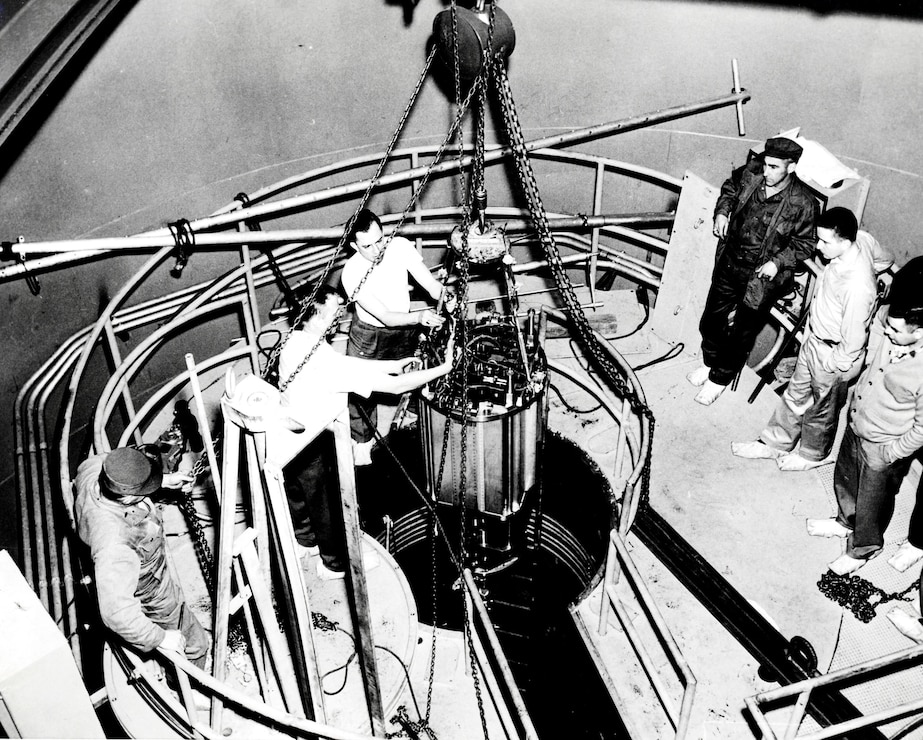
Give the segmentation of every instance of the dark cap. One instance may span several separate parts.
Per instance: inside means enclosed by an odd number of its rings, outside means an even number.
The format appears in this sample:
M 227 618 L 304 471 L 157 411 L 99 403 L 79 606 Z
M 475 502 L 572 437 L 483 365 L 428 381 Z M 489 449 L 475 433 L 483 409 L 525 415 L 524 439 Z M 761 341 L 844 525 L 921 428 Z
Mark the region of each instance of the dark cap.
M 905 264 L 895 275 L 892 281 L 888 295 L 890 304 L 889 315 L 895 318 L 911 319 L 914 324 L 923 319 L 923 257 L 916 257 Z
M 793 140 L 783 137 L 774 137 L 767 140 L 764 148 L 763 155 L 777 158 L 786 159 L 797 162 L 803 152 L 803 148 Z
M 114 498 L 125 496 L 149 496 L 155 493 L 162 487 L 162 472 L 159 465 L 138 450 L 126 447 L 113 450 L 105 459 L 99 481 L 103 493 Z

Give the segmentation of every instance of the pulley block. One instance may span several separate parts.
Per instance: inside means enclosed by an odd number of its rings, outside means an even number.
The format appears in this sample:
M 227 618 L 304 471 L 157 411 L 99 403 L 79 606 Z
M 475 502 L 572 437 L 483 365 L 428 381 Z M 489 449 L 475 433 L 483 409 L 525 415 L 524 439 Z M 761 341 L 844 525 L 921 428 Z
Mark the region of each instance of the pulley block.
M 508 253 L 510 244 L 509 239 L 502 228 L 487 223 L 483 231 L 479 223 L 475 221 L 469 226 L 466 240 L 462 239 L 461 227 L 456 227 L 452 232 L 449 238 L 449 244 L 454 251 L 461 256 L 466 256 L 470 262 L 478 264 L 486 264 L 497 260 L 503 257 Z
M 487 9 L 480 12 L 456 6 L 454 10 L 450 8 L 439 13 L 434 20 L 434 35 L 439 53 L 444 62 L 454 69 L 455 65 L 455 37 L 453 26 L 457 27 L 458 37 L 457 51 L 459 76 L 463 79 L 470 80 L 478 76 L 484 63 L 489 37 L 491 56 L 499 54 L 505 59 L 509 57 L 515 46 L 515 32 L 507 14 L 498 7 L 494 7 L 492 11 Z M 493 30 L 490 34 L 490 16 L 493 12 Z M 455 15 L 455 22 L 453 25 L 453 11 Z

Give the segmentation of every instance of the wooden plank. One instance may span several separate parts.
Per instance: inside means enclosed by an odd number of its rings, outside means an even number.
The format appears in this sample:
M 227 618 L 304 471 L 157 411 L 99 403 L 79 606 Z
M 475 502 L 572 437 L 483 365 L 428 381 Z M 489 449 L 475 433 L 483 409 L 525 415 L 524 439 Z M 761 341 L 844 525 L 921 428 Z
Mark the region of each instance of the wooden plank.
M 687 353 L 699 355 L 701 340 L 698 327 L 711 281 L 718 238 L 713 235 L 713 213 L 719 190 L 688 171 L 684 179 L 655 306 L 652 311 L 650 325 L 653 332 L 662 339 L 672 344 L 683 342 Z
M 292 658 L 296 676 L 307 710 L 312 711 L 314 720 L 323 723 L 327 722 L 320 675 L 318 667 L 312 627 L 309 597 L 303 581 L 301 564 L 295 548 L 295 536 L 287 501 L 284 492 L 283 474 L 274 463 L 267 462 L 264 467 L 269 515 L 274 525 L 279 565 L 283 572 L 284 590 L 283 597 L 289 605 L 288 616 L 292 628 L 291 633 L 296 636 L 292 646 Z
M 348 562 L 346 576 L 347 586 L 351 597 L 350 602 L 353 613 L 354 631 L 358 661 L 363 678 L 372 731 L 375 736 L 384 737 L 385 731 L 380 686 L 371 631 L 371 620 L 368 599 L 368 591 L 363 561 L 356 492 L 355 473 L 348 413 L 345 409 L 331 426 L 334 435 Z
M 288 712 L 296 716 L 303 716 L 301 696 L 289 656 L 289 652 L 278 625 L 269 586 L 262 578 L 262 573 L 254 542 L 256 534 L 251 528 L 234 543 L 243 573 L 252 592 L 255 609 L 261 624 L 264 639 L 269 648 L 269 652 Z
M 245 434 L 245 442 L 247 453 L 247 468 L 249 484 L 252 523 L 257 535 L 256 545 L 263 578 L 266 583 L 271 583 L 271 567 L 269 549 L 270 529 L 268 523 L 267 507 L 264 492 L 261 471 L 266 457 L 265 453 L 266 437 L 265 432 L 254 432 L 248 430 Z
M 222 683 L 226 677 L 225 663 L 228 655 L 228 622 L 230 611 L 232 576 L 234 521 L 237 495 L 240 430 L 236 425 L 225 420 L 224 425 L 222 460 L 222 475 L 223 487 L 218 493 L 219 503 L 219 525 L 217 547 L 215 609 L 213 633 L 213 676 Z M 220 731 L 223 704 L 220 697 L 213 694 L 211 712 L 211 727 L 216 733 Z

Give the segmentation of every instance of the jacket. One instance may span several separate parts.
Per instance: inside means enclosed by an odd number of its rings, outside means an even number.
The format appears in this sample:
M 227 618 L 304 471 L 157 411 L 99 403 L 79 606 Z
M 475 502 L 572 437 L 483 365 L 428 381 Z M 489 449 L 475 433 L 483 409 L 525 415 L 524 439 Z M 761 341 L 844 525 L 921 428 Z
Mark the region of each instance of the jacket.
M 787 187 L 782 193 L 782 202 L 767 224 L 761 244 L 758 265 L 772 261 L 779 270 L 771 281 L 764 281 L 754 274 L 749 281 L 744 303 L 756 309 L 766 295 L 779 295 L 792 287 L 796 265 L 811 256 L 815 245 L 814 225 L 818 207 L 816 198 L 810 189 L 793 174 Z M 762 160 L 754 157 L 749 163 L 735 170 L 722 186 L 713 215 L 726 215 L 729 220 L 729 239 L 719 244 L 718 259 L 722 256 L 728 241 L 733 241 L 730 231 L 737 216 L 743 212 L 755 191 L 763 185 Z

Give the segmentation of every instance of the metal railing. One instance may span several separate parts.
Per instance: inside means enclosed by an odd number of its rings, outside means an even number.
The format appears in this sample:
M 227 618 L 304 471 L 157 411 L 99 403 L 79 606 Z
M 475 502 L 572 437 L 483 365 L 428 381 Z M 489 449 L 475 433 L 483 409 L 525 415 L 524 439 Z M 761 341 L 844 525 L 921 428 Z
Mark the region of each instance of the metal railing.
M 918 667 L 923 661 L 923 645 L 918 645 L 903 651 L 883 656 L 852 666 L 755 695 L 745 699 L 747 708 L 762 732 L 764 740 L 825 740 L 831 738 L 843 738 L 862 728 L 877 727 L 902 718 L 923 713 L 923 698 L 895 705 L 864 716 L 848 720 L 800 735 L 798 733 L 804 720 L 812 695 L 817 694 L 825 687 L 834 687 L 840 685 L 853 685 Z M 793 703 L 784 732 L 776 734 L 766 715 L 766 710 L 788 703 Z M 919 725 L 920 717 L 911 724 Z M 894 737 L 903 737 L 899 731 Z
M 599 612 L 598 634 L 605 637 L 611 612 L 616 615 L 627 639 L 637 656 L 656 694 L 659 701 L 675 731 L 675 739 L 680 740 L 686 737 L 696 689 L 696 680 L 693 674 L 627 550 L 623 536 L 616 530 L 611 530 L 605 570 L 602 583 L 602 601 Z M 623 574 L 666 656 L 676 672 L 682 686 L 682 695 L 678 707 L 662 677 L 641 635 L 628 612 L 620 594 L 616 588 Z M 606 600 L 611 609 L 606 608 Z
M 367 179 L 276 202 L 261 202 L 279 193 L 377 162 L 376 154 L 314 170 L 251 195 L 262 205 L 242 208 L 238 201 L 192 224 L 193 228 L 229 230 L 219 234 L 202 232 L 201 243 L 214 236 L 215 245 L 201 248 L 240 253 L 240 264 L 215 279 L 156 298 L 131 304 L 148 280 L 173 257 L 175 244 L 165 228 L 137 237 L 106 241 L 107 247 L 96 250 L 94 239 L 75 242 L 73 251 L 30 262 L 30 270 L 53 269 L 65 263 L 109 253 L 106 249 L 157 250 L 109 303 L 96 323 L 71 337 L 24 387 L 17 398 L 17 483 L 23 499 L 22 535 L 26 574 L 67 636 L 80 665 L 71 540 L 55 513 L 62 501 L 73 526 L 71 479 L 76 467 L 71 448 L 83 449 L 81 429 L 88 428 L 93 449 L 111 449 L 110 430 L 122 414 L 116 445 L 141 440 L 145 426 L 162 409 L 168 397 L 188 381 L 188 374 L 176 374 L 154 389 L 143 387 L 145 368 L 169 342 L 182 341 L 183 334 L 216 318 L 238 317 L 245 341 L 221 356 L 204 360 L 202 367 L 248 359 L 257 372 L 256 335 L 260 329 L 256 290 L 270 289 L 274 282 L 266 257 L 250 255 L 251 243 L 274 246 L 273 255 L 288 278 L 314 278 L 329 263 L 342 228 L 316 229 L 310 233 L 238 232 L 244 221 L 289 217 L 295 211 L 337 206 L 342 199 L 361 192 L 368 184 Z M 569 165 L 593 178 L 592 203 L 585 216 L 561 216 L 561 229 L 587 232 L 588 238 L 565 232 L 561 244 L 574 252 L 564 259 L 586 270 L 592 285 L 599 269 L 612 269 L 629 279 L 656 288 L 661 270 L 656 264 L 626 253 L 620 245 L 629 244 L 654 258 L 666 253 L 667 241 L 628 227 L 668 228 L 673 219 L 670 212 L 625 217 L 618 226 L 599 221 L 610 175 L 626 175 L 653 183 L 672 194 L 681 186 L 677 179 L 625 162 L 535 147 L 536 158 Z M 617 460 L 613 476 L 624 493 L 622 525 L 627 530 L 637 505 L 639 478 L 650 442 L 647 421 L 635 419 L 621 397 L 608 409 L 618 424 Z M 426 247 L 442 248 L 459 209 L 423 209 L 418 206 L 404 230 Z M 396 153 L 409 159 L 412 169 L 389 175 L 389 187 L 402 184 L 415 189 L 426 167 L 418 162 L 436 150 L 424 147 Z M 153 331 L 123 354 L 127 334 L 153 326 Z M 521 209 L 492 207 L 488 213 L 493 218 L 522 218 Z M 642 399 L 644 394 L 626 362 L 610 351 Z M 543 270 L 542 260 L 517 266 L 516 272 Z M 68 247 L 66 242 L 44 243 L 49 254 Z M 499 150 L 488 152 L 488 162 L 500 163 L 506 155 Z M 16 278 L 16 268 L 2 268 L 0 280 Z M 45 418 L 57 419 L 59 427 L 49 434 Z M 553 137 L 540 141 L 549 146 L 569 141 Z M 49 454 L 49 438 L 57 440 L 57 455 Z M 442 168 L 450 174 L 458 169 L 457 161 Z M 552 319 L 566 324 L 563 314 L 552 315 Z M 100 380 L 100 362 L 108 374 Z M 60 412 L 51 407 L 52 398 L 59 404 Z

